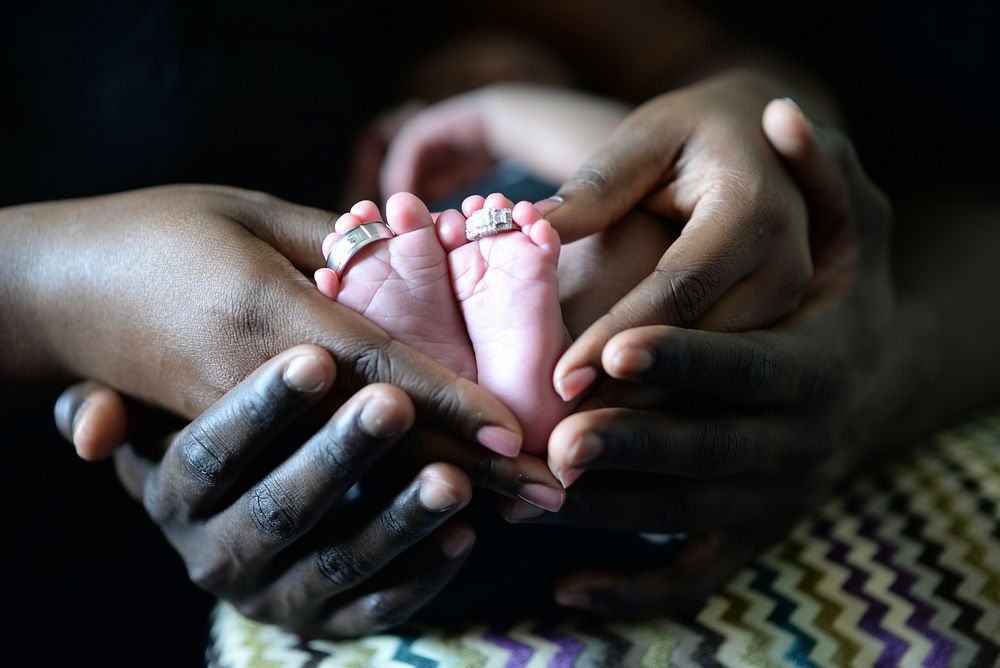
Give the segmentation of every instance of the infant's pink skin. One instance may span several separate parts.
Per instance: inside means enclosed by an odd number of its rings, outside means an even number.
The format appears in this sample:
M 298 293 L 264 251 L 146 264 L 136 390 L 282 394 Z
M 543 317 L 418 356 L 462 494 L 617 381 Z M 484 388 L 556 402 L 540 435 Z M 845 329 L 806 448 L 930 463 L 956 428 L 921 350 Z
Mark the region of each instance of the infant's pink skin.
M 330 269 L 321 269 L 314 274 L 317 286 L 322 293 L 373 321 L 394 338 L 428 355 L 461 376 L 473 381 L 477 380 L 475 358 L 458 305 L 454 299 L 446 254 L 438 238 L 430 213 L 421 200 L 409 193 L 397 193 L 386 202 L 386 222 L 397 236 L 389 240 L 376 242 L 366 247 L 351 260 L 340 279 Z M 323 242 L 324 257 L 341 236 L 362 223 L 382 221 L 378 208 L 372 201 L 361 201 L 336 221 L 335 230 Z
M 492 194 L 487 199 L 477 196 L 467 198 L 462 206 L 466 217 L 482 207 L 513 208 L 513 220 L 522 228 L 470 242 L 465 239 L 465 217 L 455 210 L 442 213 L 438 221 L 438 233 L 446 250 L 455 296 L 459 302 L 476 358 L 479 384 L 500 398 L 517 416 L 525 432 L 524 449 L 531 454 L 544 455 L 550 433 L 556 424 L 568 414 L 568 406 L 554 391 L 551 380 L 555 364 L 568 345 L 568 337 L 562 318 L 558 294 L 557 264 L 560 248 L 558 236 L 551 226 L 531 204 L 523 201 L 516 206 L 502 195 Z

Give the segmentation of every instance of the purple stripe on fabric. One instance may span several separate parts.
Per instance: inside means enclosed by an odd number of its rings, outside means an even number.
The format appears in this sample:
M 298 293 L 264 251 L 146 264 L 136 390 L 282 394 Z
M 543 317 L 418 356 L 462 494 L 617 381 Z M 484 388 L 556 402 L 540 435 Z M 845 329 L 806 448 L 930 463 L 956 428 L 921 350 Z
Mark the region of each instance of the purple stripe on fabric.
M 897 666 L 900 657 L 906 652 L 908 644 L 881 626 L 881 621 L 888 609 L 886 605 L 866 593 L 863 587 L 869 576 L 847 560 L 850 547 L 832 535 L 832 524 L 827 520 L 817 520 L 813 526 L 813 534 L 829 542 L 831 546 L 825 556 L 848 570 L 850 575 L 844 586 L 844 590 L 869 604 L 859 623 L 860 627 L 870 635 L 880 640 L 885 647 L 875 666 Z
M 916 608 L 912 615 L 906 620 L 907 625 L 915 630 L 932 642 L 931 651 L 924 661 L 925 665 L 936 666 L 948 665 L 950 658 L 957 650 L 957 643 L 930 628 L 929 622 L 939 610 L 913 594 L 911 589 L 918 577 L 894 561 L 897 547 L 881 539 L 878 535 L 879 521 L 869 517 L 865 517 L 858 532 L 879 545 L 874 559 L 896 573 L 896 577 L 889 590 L 909 602 Z
M 504 668 L 524 668 L 534 653 L 534 649 L 528 645 L 515 640 L 508 635 L 505 627 L 493 627 L 497 630 L 486 632 L 483 636 L 484 639 L 510 652 L 511 655 Z
M 559 649 L 549 664 L 550 668 L 571 668 L 586 646 L 577 639 L 557 632 L 553 629 L 540 624 L 532 631 L 538 636 L 556 645 Z

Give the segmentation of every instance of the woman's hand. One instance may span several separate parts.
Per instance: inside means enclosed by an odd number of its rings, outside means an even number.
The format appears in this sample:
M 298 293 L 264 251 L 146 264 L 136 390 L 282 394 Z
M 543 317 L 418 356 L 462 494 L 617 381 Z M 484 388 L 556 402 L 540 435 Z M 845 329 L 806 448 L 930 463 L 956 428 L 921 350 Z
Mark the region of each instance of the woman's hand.
M 596 380 L 604 347 L 615 334 L 633 327 L 664 324 L 727 331 L 745 330 L 770 324 L 797 307 L 813 274 L 806 209 L 800 188 L 794 183 L 760 130 L 760 117 L 766 103 L 783 89 L 761 75 L 739 70 L 653 99 L 632 112 L 605 144 L 562 187 L 555 202 L 540 206 L 566 242 L 581 238 L 615 224 L 636 207 L 684 228 L 651 274 L 576 340 L 557 365 L 553 379 L 557 390 L 567 401 L 577 397 Z
M 470 527 L 450 518 L 471 500 L 470 479 L 458 468 L 447 463 L 415 464 L 400 443 L 414 423 L 414 407 L 405 394 L 391 385 L 370 384 L 343 403 L 327 421 L 336 368 L 327 351 L 307 345 L 288 350 L 266 363 L 178 433 L 164 437 L 160 430 L 135 419 L 130 447 L 117 450 L 116 463 L 124 485 L 145 507 L 183 558 L 193 581 L 254 619 L 275 623 L 307 635 L 342 636 L 366 634 L 401 623 L 445 587 L 463 563 L 476 537 Z M 92 383 L 71 389 L 61 399 L 57 420 L 65 432 L 108 416 L 92 415 L 96 407 L 107 407 L 121 400 Z M 474 472 L 501 468 L 511 461 L 479 448 Z M 412 470 L 416 476 L 403 475 L 397 487 L 385 481 L 391 476 L 368 471 L 391 458 L 391 474 Z M 361 498 L 353 501 L 348 491 L 361 480 Z
M 764 130 L 807 195 L 817 237 L 816 272 L 801 308 L 773 328 L 742 333 L 715 333 L 663 325 L 632 328 L 615 335 L 602 350 L 602 366 L 615 380 L 557 427 L 550 441 L 550 467 L 569 485 L 584 471 L 559 514 L 543 514 L 518 503 L 507 509 L 514 519 L 654 532 L 696 533 L 673 566 L 640 574 L 583 573 L 562 581 L 556 597 L 565 604 L 617 615 L 672 611 L 697 605 L 774 537 L 779 536 L 853 467 L 885 452 L 885 432 L 875 428 L 887 406 L 888 345 L 894 301 L 888 258 L 892 213 L 886 197 L 867 179 L 848 141 L 835 132 L 811 126 L 793 105 L 775 100 L 764 114 Z
M 8 353 L 0 362 L 0 375 L 9 386 L 59 382 L 74 377 L 89 378 L 188 418 L 199 414 L 265 360 L 294 344 L 310 341 L 332 352 L 340 367 L 339 383 L 346 392 L 371 382 L 389 382 L 410 394 L 420 418 L 437 424 L 459 438 L 477 441 L 509 456 L 518 452 L 522 432 L 514 417 L 495 397 L 400 343 L 362 317 L 322 297 L 306 276 L 324 264 L 319 245 L 332 226 L 330 214 L 259 193 L 214 186 L 171 186 L 90 199 L 20 206 L 0 211 L 0 293 L 6 316 L 0 327 L 0 342 Z

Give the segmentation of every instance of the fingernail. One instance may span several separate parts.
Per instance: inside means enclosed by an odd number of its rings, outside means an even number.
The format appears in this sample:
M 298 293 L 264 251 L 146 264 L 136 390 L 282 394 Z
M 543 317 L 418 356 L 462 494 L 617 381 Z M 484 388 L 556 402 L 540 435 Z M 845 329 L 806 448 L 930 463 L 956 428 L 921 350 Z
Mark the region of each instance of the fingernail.
M 577 439 L 571 446 L 568 453 L 567 461 L 570 466 L 575 467 L 591 462 L 597 458 L 601 453 L 603 449 L 603 442 L 600 436 L 591 432 L 583 435 Z
M 559 477 L 563 485 L 564 489 L 568 489 L 573 484 L 577 481 L 584 471 L 583 469 L 576 468 L 573 468 L 562 471 Z
M 283 376 L 286 386 L 294 390 L 305 393 L 316 392 L 323 388 L 326 382 L 326 372 L 320 360 L 315 355 L 302 355 L 292 359 L 286 367 Z
M 559 206 L 564 203 L 564 198 L 558 195 L 556 195 L 536 202 L 532 205 L 543 215 L 545 215 Z
M 538 483 L 528 483 L 520 487 L 517 492 L 519 498 L 541 509 L 556 512 L 561 508 L 565 500 L 565 492 L 559 489 L 555 489 Z
M 558 589 L 555 594 L 556 602 L 560 605 L 568 607 L 575 607 L 580 608 L 589 607 L 590 599 L 585 589 Z
M 87 407 L 92 401 L 88 399 L 77 408 L 72 420 L 71 427 L 72 431 L 71 440 L 74 446 L 78 449 L 81 432 L 85 430 L 87 419 L 86 420 Z
M 441 548 L 443 555 L 449 559 L 454 559 L 461 556 L 469 551 L 475 542 L 475 535 L 473 531 L 467 528 L 459 528 L 451 531 L 441 542 Z
M 623 349 L 614 356 L 613 361 L 615 373 L 626 376 L 639 374 L 649 370 L 653 366 L 654 358 L 652 353 L 648 348 L 630 346 Z
M 426 509 L 432 512 L 441 512 L 452 509 L 459 504 L 460 500 L 449 485 L 436 478 L 426 477 L 420 481 L 418 496 L 421 505 Z
M 792 106 L 801 113 L 802 111 L 800 106 L 793 98 L 786 96 L 787 97 L 780 98 L 787 103 Z
M 522 501 L 518 501 L 510 506 L 506 514 L 507 521 L 518 522 L 533 519 L 541 516 L 546 511 L 536 506 Z
M 505 428 L 497 426 L 487 426 L 482 428 L 477 432 L 476 436 L 479 443 L 491 450 L 501 455 L 509 457 L 516 457 L 520 451 L 521 445 L 521 438 L 515 433 Z
M 405 427 L 405 414 L 393 404 L 381 398 L 376 398 L 368 401 L 364 406 L 358 418 L 360 425 L 369 435 L 379 438 L 387 438 L 401 432 Z
M 597 376 L 597 371 L 592 367 L 588 366 L 573 370 L 556 381 L 555 386 L 556 391 L 564 401 L 568 402 L 573 400 L 593 383 Z

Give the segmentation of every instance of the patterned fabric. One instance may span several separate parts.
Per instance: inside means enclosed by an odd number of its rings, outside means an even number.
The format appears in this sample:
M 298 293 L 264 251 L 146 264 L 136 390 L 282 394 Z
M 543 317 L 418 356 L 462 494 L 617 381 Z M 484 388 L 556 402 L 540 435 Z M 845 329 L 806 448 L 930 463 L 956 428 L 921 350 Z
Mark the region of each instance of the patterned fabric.
M 862 478 L 736 576 L 724 590 L 711 598 L 692 623 L 683 624 L 664 618 L 637 624 L 568 619 L 556 626 L 527 621 L 513 625 L 479 625 L 456 628 L 409 627 L 397 633 L 341 642 L 303 641 L 276 628 L 249 622 L 224 604 L 214 614 L 208 664 L 219 668 L 308 666 L 339 667 L 385 666 L 514 668 L 524 666 L 1000 666 L 1000 416 L 999 412 L 969 421 L 915 448 L 912 454 Z

